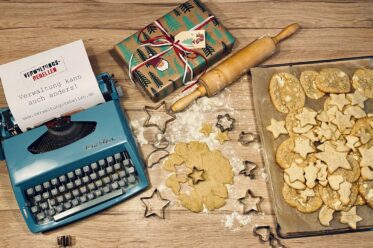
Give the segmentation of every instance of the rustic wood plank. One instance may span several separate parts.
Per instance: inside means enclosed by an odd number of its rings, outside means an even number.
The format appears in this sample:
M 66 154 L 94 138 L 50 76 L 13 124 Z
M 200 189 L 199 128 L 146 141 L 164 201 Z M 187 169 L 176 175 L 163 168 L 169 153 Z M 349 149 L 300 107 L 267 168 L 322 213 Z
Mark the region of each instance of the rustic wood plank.
M 173 9 L 178 4 L 153 4 L 149 5 L 136 3 L 123 4 L 107 3 L 76 3 L 73 8 L 69 3 L 32 3 L 27 6 L 26 12 L 22 3 L 1 3 L 0 8 L 4 10 L 2 18 L 8 21 L 0 23 L 0 29 L 27 27 L 80 28 L 123 29 L 131 29 L 138 30 Z M 350 2 L 344 3 L 334 2 L 330 3 L 316 2 L 271 2 L 264 4 L 261 2 L 247 2 L 231 4 L 232 3 L 209 3 L 208 7 L 222 22 L 226 27 L 231 29 L 254 28 L 280 28 L 296 20 L 308 28 L 345 27 L 373 27 L 371 16 L 373 9 L 371 3 L 356 3 Z M 53 16 L 48 12 L 53 8 Z M 139 12 L 141 16 L 145 18 L 139 18 Z M 131 9 L 130 13 L 125 11 Z
M 224 215 L 224 212 L 213 214 L 198 214 L 175 212 L 170 213 L 166 220 L 161 221 L 153 218 L 145 219 L 140 221 L 142 212 L 123 213 L 118 209 L 119 205 L 111 209 L 118 211 L 110 213 L 106 211 L 58 230 L 36 235 L 29 233 L 18 211 L 1 211 L 0 227 L 2 247 L 28 247 L 32 244 L 38 247 L 56 247 L 56 236 L 69 234 L 75 236 L 77 247 L 183 247 L 268 247 L 267 245 L 261 244 L 251 234 L 251 226 L 247 225 L 243 230 L 234 231 L 224 230 L 220 222 Z M 371 247 L 372 234 L 368 232 L 361 232 L 338 235 L 313 237 L 298 239 L 290 239 L 281 241 L 288 247 L 324 247 L 318 244 L 332 243 L 334 247 L 357 247 L 366 248 Z M 271 218 L 259 216 L 253 216 L 252 222 L 267 224 L 271 224 Z M 174 226 L 171 232 L 169 226 Z M 204 223 L 192 225 L 190 223 Z

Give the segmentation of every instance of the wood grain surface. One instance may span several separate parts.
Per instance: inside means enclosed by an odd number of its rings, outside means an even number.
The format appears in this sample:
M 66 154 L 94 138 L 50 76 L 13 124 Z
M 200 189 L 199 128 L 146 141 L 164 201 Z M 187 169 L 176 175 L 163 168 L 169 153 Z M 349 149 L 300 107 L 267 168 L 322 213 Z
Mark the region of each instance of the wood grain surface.
M 274 218 L 266 181 L 259 175 L 253 180 L 240 176 L 236 176 L 232 194 L 223 208 L 212 212 L 196 214 L 190 212 L 178 204 L 171 192 L 165 190 L 163 194 L 173 202 L 167 210 L 165 220 L 154 218 L 143 218 L 144 208 L 138 196 L 93 216 L 56 230 L 41 234 L 30 233 L 20 213 L 12 191 L 5 163 L 0 162 L 0 247 L 57 247 L 56 237 L 62 235 L 73 235 L 76 240 L 75 247 L 268 247 L 268 244 L 261 244 L 252 233 L 253 226 L 267 224 L 273 225 Z M 153 104 L 142 92 L 128 82 L 127 72 L 112 50 L 113 45 L 171 10 L 184 1 L 156 0 L 152 1 L 114 0 L 54 0 L 0 1 L 0 65 L 27 56 L 83 38 L 95 73 L 106 71 L 115 74 L 125 92 L 121 102 L 131 121 L 141 121 L 146 116 L 141 107 Z M 288 1 L 213 0 L 204 2 L 208 7 L 233 34 L 237 39 L 235 51 L 262 35 L 275 34 L 283 27 L 293 22 L 298 22 L 304 28 L 292 38 L 282 43 L 278 52 L 264 63 L 270 64 L 373 55 L 373 1 L 360 1 L 336 0 Z M 237 141 L 239 132 L 243 130 L 257 132 L 253 103 L 250 77 L 245 76 L 223 93 L 233 110 L 238 123 L 230 134 L 231 140 L 220 147 L 223 153 L 229 151 L 234 152 L 236 158 L 240 160 L 250 159 L 263 168 L 262 151 L 257 149 L 258 145 L 243 147 Z M 373 247 L 373 232 L 359 232 L 346 234 L 283 240 L 286 247 Z M 241 208 L 236 199 L 243 196 L 248 187 L 264 198 L 262 206 L 263 215 L 252 215 L 249 223 L 241 227 L 225 228 L 226 217 Z M 163 186 L 167 174 L 158 166 L 148 170 L 152 188 L 140 195 L 149 196 L 152 189 Z M 143 133 L 149 144 L 140 146 L 144 157 L 151 152 L 156 130 L 150 127 Z M 205 115 L 206 120 L 214 121 L 217 114 L 228 112 L 224 105 Z M 5 96 L 1 88 L 0 95 L 0 106 L 6 106 Z M 165 99 L 169 104 L 181 92 L 178 91 Z

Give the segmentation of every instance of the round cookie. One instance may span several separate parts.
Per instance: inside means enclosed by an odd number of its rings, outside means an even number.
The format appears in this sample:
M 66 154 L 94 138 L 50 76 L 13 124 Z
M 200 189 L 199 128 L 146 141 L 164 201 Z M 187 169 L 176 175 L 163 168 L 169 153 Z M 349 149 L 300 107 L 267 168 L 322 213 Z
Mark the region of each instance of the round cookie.
M 363 117 L 365 118 L 361 118 L 356 121 L 351 131 L 351 135 L 356 136 L 360 135 L 359 134 L 362 130 L 366 133 L 370 134 L 371 138 L 367 143 L 361 146 L 368 149 L 373 146 L 373 127 L 369 124 L 372 123 L 373 123 L 373 117 Z
M 315 188 L 315 196 L 311 197 L 308 198 L 306 202 L 304 202 L 300 194 L 297 190 L 292 188 L 285 183 L 283 187 L 282 192 L 284 199 L 291 207 L 297 208 L 297 210 L 303 213 L 311 213 L 317 211 L 323 204 L 322 198 L 321 200 L 317 187 L 316 189 L 317 185 Z
M 319 191 L 322 201 L 323 199 L 324 204 L 328 206 L 328 207 L 338 211 L 348 211 L 355 203 L 359 192 L 358 188 L 359 188 L 357 183 L 353 183 L 351 189 L 350 200 L 348 204 L 344 206 L 340 200 L 340 197 L 338 192 L 333 190 L 329 185 L 325 186 L 326 187 L 321 186 L 319 187 Z
M 303 107 L 305 102 L 305 94 L 298 79 L 294 75 L 287 73 L 278 73 L 273 75 L 270 81 L 269 87 L 269 91 L 271 99 L 273 104 L 277 110 L 283 113 L 288 113 L 295 110 Z
M 318 99 L 324 96 L 325 93 L 319 90 L 316 85 L 316 78 L 318 77 L 319 73 L 315 71 L 309 70 L 307 71 L 303 71 L 301 74 L 300 78 L 300 82 L 306 95 L 310 98 L 313 99 Z
M 356 160 L 353 156 L 354 155 L 347 155 L 347 157 L 346 158 L 351 166 L 351 170 L 347 170 L 343 168 L 339 168 L 333 173 L 330 175 L 339 175 L 343 177 L 346 181 L 353 183 L 357 181 L 359 179 L 360 175 L 360 166 L 359 161 Z
M 365 97 L 369 98 L 373 98 L 373 70 L 369 69 L 360 69 L 356 70 L 352 78 L 352 84 L 353 88 L 354 88 L 362 93 Z
M 288 138 L 279 145 L 276 152 L 276 161 L 279 166 L 283 169 L 286 169 L 290 167 L 292 162 L 296 160 L 297 159 L 302 159 L 300 155 L 296 153 L 293 152 L 295 144 L 294 143 L 294 139 L 292 138 Z
M 359 184 L 359 192 L 362 197 L 363 197 L 369 207 L 373 208 L 373 180 L 367 181 L 365 181 L 361 178 L 360 177 Z
M 330 93 L 345 93 L 350 92 L 351 84 L 350 85 L 350 80 L 347 74 L 341 70 L 336 68 L 326 68 L 321 70 L 319 74 L 316 78 L 316 85 L 319 90 L 323 92 Z

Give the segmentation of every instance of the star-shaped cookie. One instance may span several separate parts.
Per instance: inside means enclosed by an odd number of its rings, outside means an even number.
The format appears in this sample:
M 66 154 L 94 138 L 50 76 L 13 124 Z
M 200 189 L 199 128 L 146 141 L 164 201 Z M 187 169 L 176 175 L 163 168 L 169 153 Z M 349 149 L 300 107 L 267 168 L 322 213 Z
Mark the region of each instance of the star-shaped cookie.
M 228 131 L 223 132 L 222 133 L 219 129 L 218 132 L 215 138 L 221 143 L 219 144 L 223 144 L 225 141 L 229 141 L 230 139 L 228 135 Z
M 203 123 L 203 124 L 200 130 L 199 131 L 199 132 L 204 134 L 207 138 L 209 136 L 212 131 L 212 125 L 209 123 Z
M 278 121 L 273 118 L 271 118 L 271 125 L 267 126 L 266 129 L 271 132 L 272 132 L 273 136 L 275 139 L 279 137 L 280 134 L 287 134 L 288 132 L 285 127 L 285 121 Z
M 350 128 L 352 127 L 354 123 L 351 120 L 351 115 L 344 114 L 339 111 L 336 112 L 336 117 L 333 121 L 332 119 L 332 123 L 336 124 L 339 130 L 339 131 L 343 132 L 347 129 L 345 128 Z
M 347 106 L 344 111 L 343 113 L 346 115 L 350 115 L 358 119 L 361 118 L 366 117 L 366 113 L 360 106 L 356 106 L 357 105 L 353 106 Z
M 164 219 L 165 209 L 169 204 L 170 202 L 169 200 L 162 198 L 158 189 L 155 189 L 152 194 L 148 197 L 143 197 L 139 199 L 144 203 L 145 207 L 145 212 L 144 217 L 149 217 L 154 215 L 159 217 L 160 218 Z
M 336 151 L 341 152 L 347 152 L 351 149 L 348 147 L 347 148 L 345 141 L 341 140 L 338 140 L 333 143 L 336 147 Z
M 342 111 L 344 106 L 350 104 L 350 103 L 346 98 L 345 94 L 330 94 L 331 99 L 329 103 L 329 104 L 337 106 L 340 111 Z
M 290 182 L 294 182 L 298 180 L 298 181 L 303 182 L 305 182 L 304 173 L 304 169 L 296 164 L 297 163 L 292 163 L 290 167 L 286 169 L 285 168 L 285 173 L 288 174 Z
M 318 113 L 312 110 L 307 108 L 303 108 L 301 113 L 298 114 L 294 117 L 299 120 L 302 127 L 308 124 L 315 125 L 316 125 L 316 121 L 315 118 L 317 114 Z
M 311 153 L 315 151 L 316 150 L 312 147 L 311 142 L 308 138 L 301 136 L 299 136 L 295 138 L 295 144 L 294 151 L 299 154 L 305 159 L 306 158 L 308 153 Z
M 263 198 L 259 196 L 259 197 L 254 196 L 251 191 L 250 188 L 248 191 L 247 189 L 246 195 L 243 197 L 238 199 L 238 200 L 242 205 L 243 203 L 243 214 L 248 214 L 251 212 L 261 212 L 260 205 L 261 201 L 262 203 Z
M 314 154 L 317 158 L 323 161 L 327 164 L 329 172 L 332 173 L 337 169 L 339 168 L 343 168 L 349 170 L 351 170 L 351 166 L 347 160 L 346 157 L 348 153 L 346 152 L 337 152 L 333 146 L 329 144 L 325 143 L 325 151 Z
M 372 147 L 368 149 L 364 147 L 360 147 L 359 150 L 360 153 L 362 157 L 360 164 L 361 167 L 371 167 L 373 171 L 373 145 Z
M 167 126 L 168 123 L 173 121 L 177 118 L 174 114 L 167 110 L 166 102 L 162 101 L 159 105 L 152 107 L 154 106 L 145 106 L 144 109 L 148 116 L 143 126 L 146 127 L 156 127 L 163 133 L 165 133 Z
M 350 135 L 346 135 L 348 136 L 345 136 L 347 142 L 346 143 L 346 147 L 347 147 L 352 150 L 355 151 L 356 151 L 356 144 L 359 140 L 359 138 L 355 136 Z
M 356 206 L 354 206 L 348 211 L 347 212 L 341 211 L 341 220 L 340 218 L 341 223 L 348 224 L 352 229 L 356 229 L 356 223 L 361 221 L 362 219 L 361 217 L 356 214 Z
M 364 95 L 357 90 L 353 93 L 347 94 L 347 99 L 349 99 L 351 103 L 351 105 L 357 105 L 363 108 L 364 108 L 364 103 L 367 99 Z

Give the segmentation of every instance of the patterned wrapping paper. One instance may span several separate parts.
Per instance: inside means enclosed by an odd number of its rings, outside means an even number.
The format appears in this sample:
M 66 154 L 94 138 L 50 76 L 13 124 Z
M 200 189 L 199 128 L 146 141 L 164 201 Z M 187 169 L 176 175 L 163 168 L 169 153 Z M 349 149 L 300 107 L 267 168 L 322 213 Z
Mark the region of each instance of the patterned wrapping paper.
M 188 72 L 184 83 L 183 80 L 185 65 L 173 49 L 172 49 L 160 57 L 152 60 L 132 73 L 133 78 L 145 91 L 150 96 L 153 101 L 158 101 L 174 91 L 190 80 L 190 73 Z M 216 18 L 212 18 L 202 29 L 205 30 L 206 46 L 201 49 L 194 49 L 206 58 L 204 60 L 200 55 L 193 59 L 188 59 L 189 64 L 193 70 L 193 76 L 197 75 L 224 57 L 232 50 L 235 40 L 231 33 L 224 28 Z M 131 68 L 135 66 L 155 55 L 167 50 L 170 46 L 155 47 L 153 46 L 146 46 L 140 47 L 142 44 L 138 38 L 142 41 L 148 40 L 155 37 L 163 35 L 161 31 L 153 22 L 146 27 L 141 33 L 139 31 L 115 45 L 115 49 L 128 68 L 131 56 L 133 55 Z M 174 37 L 182 31 L 187 31 L 204 21 L 212 15 L 199 0 L 193 0 L 182 4 L 167 14 L 157 20 L 164 27 L 168 34 Z

